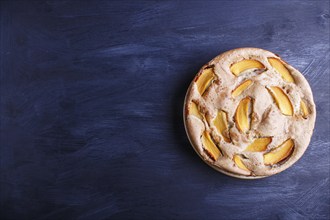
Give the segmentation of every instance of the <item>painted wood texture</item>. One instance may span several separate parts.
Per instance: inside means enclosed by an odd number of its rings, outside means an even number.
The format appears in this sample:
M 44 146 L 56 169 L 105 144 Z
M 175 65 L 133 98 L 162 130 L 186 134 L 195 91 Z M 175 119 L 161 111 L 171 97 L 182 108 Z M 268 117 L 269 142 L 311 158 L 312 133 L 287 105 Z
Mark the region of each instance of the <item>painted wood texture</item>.
M 1 94 L 1 195 L 1 219 L 235 219 L 329 219 L 329 116 L 329 1 L 270 1 L 144 1 L 1 1 Z M 294 166 L 280 174 L 266 179 L 249 181 L 231 178 L 212 170 L 195 154 L 186 137 L 182 119 L 183 98 L 189 84 L 201 66 L 217 55 L 227 50 L 247 46 L 260 47 L 277 53 L 303 73 L 311 84 L 318 112 L 315 131 L 311 143 L 304 156 Z

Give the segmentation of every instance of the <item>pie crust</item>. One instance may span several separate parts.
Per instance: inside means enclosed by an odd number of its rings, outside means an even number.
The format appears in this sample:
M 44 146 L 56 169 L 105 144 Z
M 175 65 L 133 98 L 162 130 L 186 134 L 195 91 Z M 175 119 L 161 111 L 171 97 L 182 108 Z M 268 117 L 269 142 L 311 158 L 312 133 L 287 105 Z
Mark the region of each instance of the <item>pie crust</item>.
M 277 54 L 258 48 L 238 48 L 221 54 L 202 67 L 188 88 L 184 103 L 184 121 L 187 134 L 192 146 L 200 157 L 209 165 L 222 173 L 239 178 L 250 179 L 263 178 L 280 172 L 291 166 L 302 156 L 309 144 L 313 132 L 316 115 L 316 111 L 311 89 L 305 77 L 297 70 L 284 61 Z

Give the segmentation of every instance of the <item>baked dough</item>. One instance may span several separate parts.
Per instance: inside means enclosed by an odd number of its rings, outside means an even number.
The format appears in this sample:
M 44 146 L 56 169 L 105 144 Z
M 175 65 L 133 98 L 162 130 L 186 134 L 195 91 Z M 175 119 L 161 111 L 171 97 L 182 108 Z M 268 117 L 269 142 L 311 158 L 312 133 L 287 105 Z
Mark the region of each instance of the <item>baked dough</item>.
M 266 177 L 280 172 L 291 166 L 302 156 L 309 144 L 313 132 L 316 115 L 316 111 L 311 89 L 307 81 L 301 73 L 281 59 L 277 54 L 258 48 L 241 48 L 228 51 L 218 56 L 202 67 L 192 82 L 187 92 L 184 105 L 184 121 L 187 134 L 194 149 L 205 162 L 217 170 L 228 175 L 240 178 L 252 179 Z

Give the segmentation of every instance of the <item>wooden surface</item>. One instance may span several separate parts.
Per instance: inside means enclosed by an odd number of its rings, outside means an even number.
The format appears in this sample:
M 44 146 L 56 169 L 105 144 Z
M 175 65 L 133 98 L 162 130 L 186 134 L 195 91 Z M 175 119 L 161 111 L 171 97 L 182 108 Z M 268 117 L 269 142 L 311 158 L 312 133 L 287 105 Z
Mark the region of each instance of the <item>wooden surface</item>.
M 1 219 L 227 219 L 329 219 L 329 132 L 329 1 L 177 1 L 172 2 L 130 1 L 1 1 L 1 58 L 1 150 L 0 154 L 1 164 Z M 203 163 L 190 146 L 183 127 L 182 110 L 184 94 L 190 82 L 201 66 L 217 55 L 230 49 L 247 46 L 260 47 L 278 54 L 303 73 L 311 84 L 318 112 L 315 131 L 310 145 L 302 159 L 289 169 L 278 175 L 260 180 L 240 180 L 220 174 Z

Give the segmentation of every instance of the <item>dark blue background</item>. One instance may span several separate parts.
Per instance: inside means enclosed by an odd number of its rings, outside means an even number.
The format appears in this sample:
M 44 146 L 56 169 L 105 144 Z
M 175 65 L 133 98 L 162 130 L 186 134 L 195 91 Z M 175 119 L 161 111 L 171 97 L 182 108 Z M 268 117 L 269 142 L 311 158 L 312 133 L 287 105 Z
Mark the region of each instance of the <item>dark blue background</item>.
M 329 1 L 223 1 L 201 2 L 102 1 L 1 1 L 1 198 L 1 219 L 233 219 L 329 219 L 329 145 L 330 141 L 329 134 Z M 260 180 L 241 180 L 225 176 L 208 167 L 194 152 L 186 137 L 182 120 L 182 109 L 184 94 L 190 82 L 201 66 L 217 55 L 227 50 L 247 46 L 260 47 L 277 53 L 305 75 L 312 87 L 318 112 L 315 131 L 310 145 L 302 159 L 289 169 L 278 175 Z

